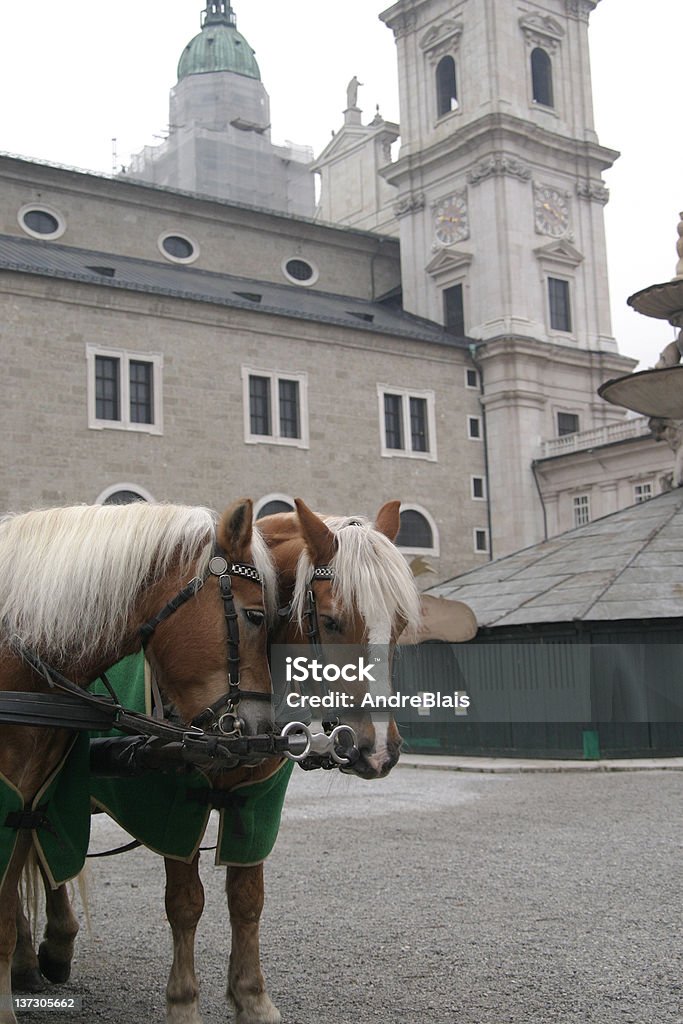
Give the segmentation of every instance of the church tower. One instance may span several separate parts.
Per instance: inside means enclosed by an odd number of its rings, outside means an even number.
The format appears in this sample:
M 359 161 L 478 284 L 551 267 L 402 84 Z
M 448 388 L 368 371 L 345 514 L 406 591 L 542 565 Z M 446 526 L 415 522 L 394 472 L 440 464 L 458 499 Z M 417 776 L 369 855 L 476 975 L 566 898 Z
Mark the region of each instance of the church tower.
M 488 447 L 494 557 L 513 548 L 513 520 L 527 544 L 543 538 L 543 517 L 532 468 L 542 440 L 565 432 L 591 429 L 619 419 L 596 396 L 599 372 L 627 371 L 633 363 L 619 357 L 611 331 L 603 209 L 609 195 L 601 178 L 619 154 L 600 145 L 594 128 L 588 42 L 588 19 L 600 0 L 400 0 L 379 16 L 395 34 L 398 54 L 401 146 L 397 160 L 380 171 L 397 192 L 394 208 L 400 227 L 404 308 L 476 340 L 476 359 L 483 383 L 484 434 Z
M 261 80 L 260 70 L 251 46 L 237 30 L 236 17 L 229 0 L 209 0 L 201 18 L 201 31 L 184 48 L 178 64 L 178 81 L 170 95 L 169 136 L 162 145 L 146 148 L 133 159 L 126 175 L 161 185 L 288 213 L 312 216 L 314 211 L 314 182 L 308 167 L 313 155 L 308 147 L 288 145 L 279 147 L 270 142 L 270 99 Z

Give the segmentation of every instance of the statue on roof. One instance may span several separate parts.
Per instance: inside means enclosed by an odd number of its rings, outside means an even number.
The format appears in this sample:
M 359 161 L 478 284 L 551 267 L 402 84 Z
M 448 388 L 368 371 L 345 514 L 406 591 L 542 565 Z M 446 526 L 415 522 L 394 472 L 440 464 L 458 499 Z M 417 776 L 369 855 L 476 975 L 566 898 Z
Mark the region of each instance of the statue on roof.
M 362 87 L 363 83 L 359 82 L 358 78 L 354 75 L 347 87 L 347 108 L 351 109 L 353 108 L 357 108 L 358 92 L 359 87 Z

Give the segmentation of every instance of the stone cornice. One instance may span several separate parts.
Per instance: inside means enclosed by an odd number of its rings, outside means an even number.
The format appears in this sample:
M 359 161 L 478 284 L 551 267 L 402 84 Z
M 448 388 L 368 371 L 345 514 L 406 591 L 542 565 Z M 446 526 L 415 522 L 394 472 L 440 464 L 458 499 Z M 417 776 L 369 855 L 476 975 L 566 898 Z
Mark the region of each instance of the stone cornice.
M 478 361 L 484 363 L 496 359 L 532 359 L 539 362 L 584 367 L 588 364 L 600 379 L 613 375 L 618 376 L 631 372 L 637 364 L 637 360 L 614 352 L 580 349 L 573 345 L 562 345 L 551 342 L 540 343 L 531 339 L 518 337 L 495 338 L 487 342 L 478 342 L 476 346 L 476 356 Z
M 485 392 L 480 399 L 483 407 L 490 412 L 499 407 L 522 406 L 529 408 L 544 409 L 547 405 L 549 400 L 546 395 L 520 387 L 511 387 L 507 384 L 503 386 L 501 390 L 496 390 L 495 383 L 489 391 Z
M 380 171 L 387 181 L 400 186 L 402 182 L 410 179 L 418 168 L 422 170 L 435 166 L 452 162 L 455 155 L 470 154 L 479 146 L 483 149 L 490 148 L 491 140 L 495 140 L 495 150 L 501 153 L 506 151 L 509 157 L 516 159 L 514 150 L 518 150 L 528 160 L 540 151 L 539 161 L 545 163 L 548 152 L 554 155 L 560 154 L 566 161 L 594 163 L 597 175 L 600 171 L 610 168 L 618 157 L 619 153 L 591 141 L 567 137 L 550 131 L 526 120 L 502 113 L 492 113 L 458 127 L 458 131 L 419 152 L 415 152 L 399 157 L 397 161 Z M 490 158 L 485 157 L 476 161 L 472 170 Z
M 379 14 L 379 19 L 393 31 L 396 41 L 415 29 L 418 22 L 418 10 L 432 0 L 400 0 L 390 8 Z

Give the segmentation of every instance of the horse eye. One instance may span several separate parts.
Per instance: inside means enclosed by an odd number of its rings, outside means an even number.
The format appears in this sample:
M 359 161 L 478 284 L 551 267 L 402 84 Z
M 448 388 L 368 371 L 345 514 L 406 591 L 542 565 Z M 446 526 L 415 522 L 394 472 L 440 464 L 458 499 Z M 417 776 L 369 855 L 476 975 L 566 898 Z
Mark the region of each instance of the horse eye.
M 334 633 L 342 633 L 342 626 L 339 621 L 331 617 L 323 616 L 322 621 L 323 626 L 327 632 Z
M 263 611 L 252 609 L 247 609 L 243 612 L 245 616 L 250 623 L 256 626 L 262 626 L 266 617 Z

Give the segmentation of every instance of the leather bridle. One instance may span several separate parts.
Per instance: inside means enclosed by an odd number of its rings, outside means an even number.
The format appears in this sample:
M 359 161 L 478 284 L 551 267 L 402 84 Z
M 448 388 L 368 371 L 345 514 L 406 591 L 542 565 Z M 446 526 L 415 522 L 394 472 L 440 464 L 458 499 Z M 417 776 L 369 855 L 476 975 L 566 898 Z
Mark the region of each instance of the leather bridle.
M 169 618 L 198 592 L 211 576 L 217 577 L 223 605 L 226 628 L 228 679 L 228 691 L 193 719 L 190 727 L 233 737 L 240 737 L 245 723 L 237 715 L 239 703 L 244 699 L 273 702 L 271 693 L 243 689 L 240 684 L 239 659 L 239 629 L 232 588 L 232 577 L 246 578 L 263 586 L 263 578 L 252 564 L 229 561 L 219 546 L 215 543 L 212 556 L 204 574 L 193 579 L 174 596 L 159 612 L 140 627 L 138 631 L 144 650 L 158 626 Z M 21 638 L 14 636 L 10 644 L 16 653 L 47 681 L 51 688 L 67 693 L 109 715 L 113 727 L 138 722 L 138 731 L 161 738 L 175 738 L 175 734 L 188 730 L 165 722 L 158 688 L 154 688 L 155 710 L 152 718 L 124 708 L 104 673 L 99 676 L 113 700 L 107 703 L 65 677 L 24 644 Z
M 263 588 L 264 582 L 256 567 L 247 563 L 229 561 L 220 547 L 216 542 L 204 576 L 194 579 L 163 607 L 156 615 L 141 626 L 138 630 L 144 651 L 158 625 L 169 617 L 200 590 L 210 576 L 217 577 L 223 606 L 226 629 L 228 680 L 228 691 L 191 720 L 191 725 L 209 731 L 215 731 L 227 736 L 240 736 L 244 727 L 244 721 L 238 717 L 238 706 L 243 699 L 273 702 L 271 692 L 244 690 L 240 684 L 239 634 L 238 614 L 235 608 L 231 577 L 245 578 L 257 583 Z

